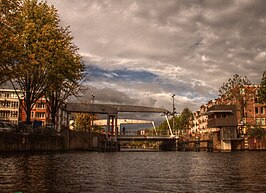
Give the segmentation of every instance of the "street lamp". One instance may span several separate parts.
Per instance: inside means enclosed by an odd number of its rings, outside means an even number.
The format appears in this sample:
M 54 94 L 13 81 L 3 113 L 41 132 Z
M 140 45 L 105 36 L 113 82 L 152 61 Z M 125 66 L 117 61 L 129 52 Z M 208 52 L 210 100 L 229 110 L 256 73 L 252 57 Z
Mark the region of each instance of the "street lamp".
M 94 104 L 94 100 L 95 96 L 93 92 L 92 94 L 92 104 Z
M 174 122 L 175 115 L 175 109 L 174 100 L 175 94 L 172 95 L 173 101 L 173 131 L 174 133 L 175 121 Z
M 95 96 L 93 92 L 92 95 L 92 127 L 93 129 L 94 121 L 94 102 Z

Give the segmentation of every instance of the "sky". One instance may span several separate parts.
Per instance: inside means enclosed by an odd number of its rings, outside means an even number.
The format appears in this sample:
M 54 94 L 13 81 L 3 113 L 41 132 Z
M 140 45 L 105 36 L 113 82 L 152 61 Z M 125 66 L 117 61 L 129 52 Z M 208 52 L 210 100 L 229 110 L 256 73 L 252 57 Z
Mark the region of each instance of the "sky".
M 208 1 L 202 0 L 77 0 L 47 0 L 48 3 L 56 7 L 63 27 L 69 26 L 74 38 L 73 43 L 77 46 L 85 64 L 88 78 L 85 84 L 88 90 L 79 100 L 92 101 L 92 92 L 95 97 L 95 103 L 109 103 L 135 105 L 163 108 L 172 111 L 173 99 L 171 95 L 175 94 L 174 101 L 177 112 L 181 112 L 186 106 L 192 111 L 198 110 L 200 106 L 218 97 L 219 87 L 235 74 L 248 77 L 253 84 L 259 84 L 266 67 L 266 0 L 212 0 Z

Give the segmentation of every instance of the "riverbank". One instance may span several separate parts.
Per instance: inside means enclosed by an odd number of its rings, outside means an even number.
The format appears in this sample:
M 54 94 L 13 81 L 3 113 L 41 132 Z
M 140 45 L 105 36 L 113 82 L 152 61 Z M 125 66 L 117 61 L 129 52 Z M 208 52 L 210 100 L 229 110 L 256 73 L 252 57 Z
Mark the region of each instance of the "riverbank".
M 266 136 L 262 136 L 258 137 L 249 135 L 250 134 L 241 135 L 237 138 L 234 139 L 222 140 L 219 131 L 215 132 L 209 133 L 204 133 L 189 135 L 185 135 L 180 137 L 179 140 L 179 144 L 178 146 L 180 151 L 193 151 L 197 148 L 204 151 L 211 149 L 216 152 L 223 151 L 228 151 L 249 150 L 266 150 Z M 230 147 L 227 149 L 228 145 Z
M 0 132 L 0 151 L 53 151 L 66 150 L 67 148 L 64 137 L 60 135 L 38 134 L 19 133 L 9 132 Z
M 107 140 L 105 135 L 97 133 L 81 132 L 67 130 L 60 133 L 42 133 L 44 134 L 33 133 L 0 132 L 0 152 L 25 151 L 60 151 L 75 150 L 98 151 L 119 151 L 120 149 L 120 145 L 116 144 L 114 140 Z M 189 135 L 180 137 L 178 140 L 172 140 L 164 141 L 161 145 L 161 149 L 166 151 L 170 150 L 179 151 L 210 151 L 219 152 L 224 150 L 223 143 L 224 143 L 220 138 L 219 131 L 211 134 L 207 133 L 198 135 Z M 259 138 L 251 137 L 247 135 L 244 135 L 240 138 L 226 142 L 229 143 L 230 141 L 230 151 L 245 150 L 266 150 L 266 141 L 265 137 Z M 138 148 L 134 150 L 139 151 Z M 123 149 L 121 151 L 125 151 Z
M 102 141 L 104 141 L 105 136 L 100 134 L 95 133 L 83 132 L 69 131 L 65 131 L 60 133 L 48 133 L 44 134 L 32 133 L 5 132 L 0 132 L 0 152 L 25 151 L 56 151 L 77 150 L 98 150 Z

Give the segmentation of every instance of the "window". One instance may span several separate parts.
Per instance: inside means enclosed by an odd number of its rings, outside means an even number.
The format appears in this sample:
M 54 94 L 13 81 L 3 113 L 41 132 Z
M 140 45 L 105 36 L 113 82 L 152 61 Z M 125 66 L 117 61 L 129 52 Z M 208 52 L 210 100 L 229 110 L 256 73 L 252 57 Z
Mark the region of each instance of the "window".
M 260 118 L 256 118 L 256 125 L 260 125 Z
M 255 113 L 258 114 L 259 112 L 259 108 L 257 107 L 255 107 Z
M 31 112 L 31 117 L 34 118 L 34 112 Z
M 265 118 L 261 118 L 261 125 L 266 125 L 265 120 Z
M 211 116 L 210 114 L 208 118 L 210 119 L 214 119 L 214 114 L 211 114 Z
M 243 124 L 246 124 L 247 123 L 246 118 L 243 118 Z
M 14 92 L 15 93 L 11 93 L 10 96 L 12 98 L 18 98 L 16 93 Z
M 38 118 L 45 118 L 45 113 L 43 112 L 36 112 L 35 117 Z
M 15 118 L 18 117 L 18 112 L 16 111 L 11 111 L 11 117 Z
M 4 98 L 9 98 L 10 96 L 10 94 L 8 93 L 4 93 Z
M 2 117 L 6 118 L 10 117 L 10 111 L 0 111 L 0 117 Z
M 18 102 L 11 102 L 11 107 L 14 108 L 18 108 Z
M 265 107 L 261 107 L 261 114 L 265 114 Z
M 36 108 L 41 109 L 45 109 L 45 104 L 43 103 L 36 103 Z
M 242 95 L 245 94 L 245 88 L 241 88 L 240 91 L 241 96 Z

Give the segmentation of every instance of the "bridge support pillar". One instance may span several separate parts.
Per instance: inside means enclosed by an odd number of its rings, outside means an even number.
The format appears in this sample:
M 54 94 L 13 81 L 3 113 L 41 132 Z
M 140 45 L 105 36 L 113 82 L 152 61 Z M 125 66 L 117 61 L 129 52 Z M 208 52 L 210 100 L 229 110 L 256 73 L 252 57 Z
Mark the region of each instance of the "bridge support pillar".
M 177 147 L 176 149 L 177 145 L 177 140 L 175 139 L 167 139 L 169 140 L 164 140 L 160 146 L 159 149 L 165 151 L 176 151 Z
M 118 115 L 116 114 L 111 114 L 113 115 L 108 114 L 107 117 L 107 133 L 106 138 L 107 136 L 108 141 L 113 141 L 116 145 L 115 144 L 116 150 L 119 150 L 119 146 L 117 138 L 118 134 Z
M 107 119 L 107 125 L 106 138 L 108 139 L 109 138 L 110 128 L 110 118 L 108 114 Z

